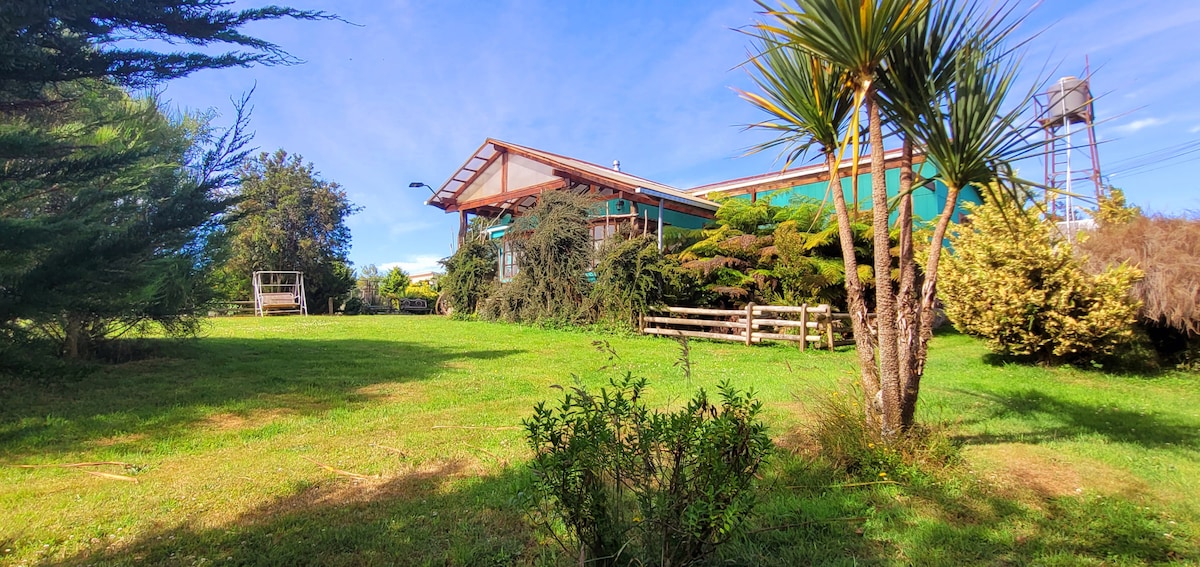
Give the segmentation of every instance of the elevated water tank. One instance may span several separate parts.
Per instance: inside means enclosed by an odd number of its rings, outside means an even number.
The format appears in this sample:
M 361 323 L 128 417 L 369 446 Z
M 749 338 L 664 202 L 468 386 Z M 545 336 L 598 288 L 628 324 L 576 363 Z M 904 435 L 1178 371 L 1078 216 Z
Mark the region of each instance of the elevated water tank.
M 1044 119 L 1045 123 L 1050 126 L 1062 125 L 1065 121 L 1071 123 L 1082 123 L 1090 121 L 1092 114 L 1092 98 L 1087 81 L 1072 76 L 1062 78 L 1046 92 L 1047 100 L 1047 115 Z

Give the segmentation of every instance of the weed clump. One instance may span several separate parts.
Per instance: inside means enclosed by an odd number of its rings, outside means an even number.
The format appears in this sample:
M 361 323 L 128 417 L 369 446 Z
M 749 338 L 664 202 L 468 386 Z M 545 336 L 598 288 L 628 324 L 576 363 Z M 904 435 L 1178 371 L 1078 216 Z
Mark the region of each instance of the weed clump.
M 862 387 L 856 382 L 849 382 L 832 391 L 813 395 L 806 403 L 811 418 L 803 433 L 818 450 L 818 457 L 855 479 L 869 482 L 911 480 L 946 467 L 958 461 L 958 447 L 950 438 L 945 429 L 936 425 L 918 425 L 901 435 L 885 438 L 878 423 L 871 421 L 876 412 L 864 412 L 864 397 Z

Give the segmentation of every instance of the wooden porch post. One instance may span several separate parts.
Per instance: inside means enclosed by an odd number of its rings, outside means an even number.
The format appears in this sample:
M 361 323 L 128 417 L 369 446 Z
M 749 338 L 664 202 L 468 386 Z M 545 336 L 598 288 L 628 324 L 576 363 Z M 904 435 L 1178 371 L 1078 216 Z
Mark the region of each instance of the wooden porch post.
M 657 233 L 657 246 L 660 253 L 663 251 L 664 243 L 663 234 L 664 220 L 663 222 L 664 210 L 664 199 L 660 198 L 658 206 Z
M 460 247 L 466 238 L 468 222 L 467 221 L 467 215 L 466 211 L 460 210 L 459 213 L 459 220 L 458 243 Z

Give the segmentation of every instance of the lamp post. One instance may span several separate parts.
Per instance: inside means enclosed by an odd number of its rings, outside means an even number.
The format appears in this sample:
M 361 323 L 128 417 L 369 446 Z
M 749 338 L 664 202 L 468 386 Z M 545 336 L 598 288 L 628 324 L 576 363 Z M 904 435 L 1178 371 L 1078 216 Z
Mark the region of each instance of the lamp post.
M 436 196 L 436 190 L 430 186 L 422 182 L 411 182 L 409 185 L 410 188 L 414 188 L 425 187 L 429 189 L 434 196 Z
M 466 212 L 459 210 L 459 220 L 458 241 L 460 245 L 465 237 L 467 230 L 467 221 Z M 409 185 L 410 188 L 426 187 L 431 191 L 432 195 L 431 199 L 426 201 L 427 206 L 432 200 L 432 198 L 437 196 L 437 191 L 430 186 L 422 182 L 411 182 Z

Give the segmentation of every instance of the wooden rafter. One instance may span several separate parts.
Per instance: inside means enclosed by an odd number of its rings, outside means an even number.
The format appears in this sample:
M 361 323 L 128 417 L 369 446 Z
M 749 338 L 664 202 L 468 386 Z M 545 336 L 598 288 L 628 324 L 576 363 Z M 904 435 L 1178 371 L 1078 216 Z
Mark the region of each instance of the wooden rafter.
M 537 195 L 545 191 L 561 189 L 567 187 L 568 183 L 564 178 L 554 180 L 501 194 L 484 197 L 450 205 L 446 210 L 452 212 L 460 210 L 469 210 L 490 205 L 499 205 L 510 200 Z
M 478 170 L 474 170 L 472 174 L 467 180 L 463 181 L 461 186 L 456 189 L 447 199 L 455 202 L 460 194 L 468 187 L 492 164 L 505 152 L 497 146 L 497 152 L 490 156 Z M 464 166 L 462 170 L 470 171 Z M 445 210 L 449 211 L 452 209 L 448 208 Z

